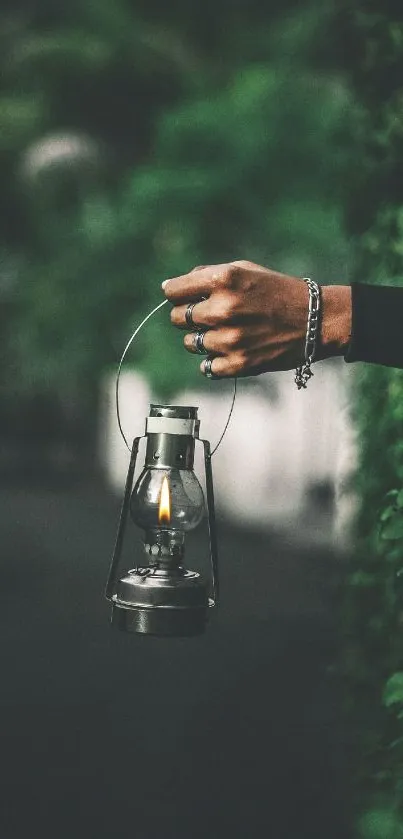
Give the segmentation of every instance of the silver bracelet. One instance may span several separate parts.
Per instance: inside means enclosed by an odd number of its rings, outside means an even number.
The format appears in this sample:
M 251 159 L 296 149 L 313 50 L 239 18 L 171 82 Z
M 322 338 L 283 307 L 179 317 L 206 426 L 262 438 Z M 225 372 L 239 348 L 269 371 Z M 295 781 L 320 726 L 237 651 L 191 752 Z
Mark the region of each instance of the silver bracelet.
M 304 356 L 304 363 L 295 369 L 295 382 L 299 390 L 307 387 L 307 383 L 313 375 L 311 367 L 316 351 L 321 303 L 320 296 L 320 289 L 317 283 L 309 278 L 303 278 L 308 285 L 309 293 L 309 300 L 307 326 Z

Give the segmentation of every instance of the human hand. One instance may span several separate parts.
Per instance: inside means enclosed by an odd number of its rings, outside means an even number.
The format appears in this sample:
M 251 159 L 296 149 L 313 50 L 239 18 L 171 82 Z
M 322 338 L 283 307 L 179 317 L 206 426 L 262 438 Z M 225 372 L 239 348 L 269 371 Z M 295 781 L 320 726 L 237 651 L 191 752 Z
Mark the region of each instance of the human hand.
M 237 261 L 225 264 L 200 267 L 182 276 L 170 279 L 163 284 L 164 293 L 173 306 L 170 320 L 179 329 L 189 329 L 185 316 L 189 302 L 195 303 L 192 315 L 194 327 L 204 333 L 203 346 L 213 360 L 211 370 L 215 377 L 249 376 L 270 371 L 292 369 L 303 362 L 309 297 L 307 285 L 302 279 L 285 275 L 247 261 Z M 340 324 L 340 291 L 349 293 L 349 288 L 341 286 L 322 287 L 322 333 L 316 358 L 340 354 L 344 351 L 346 323 Z M 195 345 L 195 332 L 185 334 L 184 340 L 185 348 L 192 353 L 198 352 Z M 336 334 L 342 325 L 342 335 Z M 203 373 L 205 361 L 200 366 Z M 348 305 L 345 298 L 342 305 Z

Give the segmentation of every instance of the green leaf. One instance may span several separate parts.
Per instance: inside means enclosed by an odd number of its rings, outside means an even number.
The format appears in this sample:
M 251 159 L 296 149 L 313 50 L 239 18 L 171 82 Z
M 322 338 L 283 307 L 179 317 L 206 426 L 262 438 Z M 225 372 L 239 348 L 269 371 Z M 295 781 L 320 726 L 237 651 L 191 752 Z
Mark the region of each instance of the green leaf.
M 381 538 L 387 540 L 396 540 L 403 539 L 403 515 L 397 514 L 390 518 L 382 528 L 380 534 Z
M 384 497 L 384 501 L 388 500 L 389 502 L 393 501 L 394 503 L 399 493 L 400 492 L 396 489 L 391 489 L 393 490 L 388 491 Z
M 403 703 L 403 672 L 400 671 L 393 674 L 386 683 L 383 695 L 383 703 L 385 707 L 390 707 L 395 704 Z
M 388 506 L 381 512 L 379 516 L 379 520 L 382 522 L 386 521 L 390 518 L 396 513 L 396 509 L 392 506 Z

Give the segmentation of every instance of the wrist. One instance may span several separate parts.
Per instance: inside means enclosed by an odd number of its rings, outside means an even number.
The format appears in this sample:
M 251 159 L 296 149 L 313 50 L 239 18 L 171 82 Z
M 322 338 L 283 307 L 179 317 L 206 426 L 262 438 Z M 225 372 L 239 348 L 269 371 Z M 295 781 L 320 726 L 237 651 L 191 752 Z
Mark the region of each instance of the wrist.
M 352 310 L 351 295 L 351 286 L 321 286 L 321 325 L 320 344 L 317 357 L 322 359 L 337 356 L 342 356 L 346 354 L 351 337 Z

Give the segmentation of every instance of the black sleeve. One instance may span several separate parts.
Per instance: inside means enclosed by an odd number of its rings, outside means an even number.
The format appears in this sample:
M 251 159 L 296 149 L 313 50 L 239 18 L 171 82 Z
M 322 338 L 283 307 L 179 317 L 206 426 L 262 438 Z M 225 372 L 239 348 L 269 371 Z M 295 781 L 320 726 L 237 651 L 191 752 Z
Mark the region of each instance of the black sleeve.
M 361 361 L 395 367 L 403 368 L 403 287 L 377 286 L 366 285 L 355 283 L 352 287 L 352 331 L 351 340 L 345 358 L 347 362 Z

